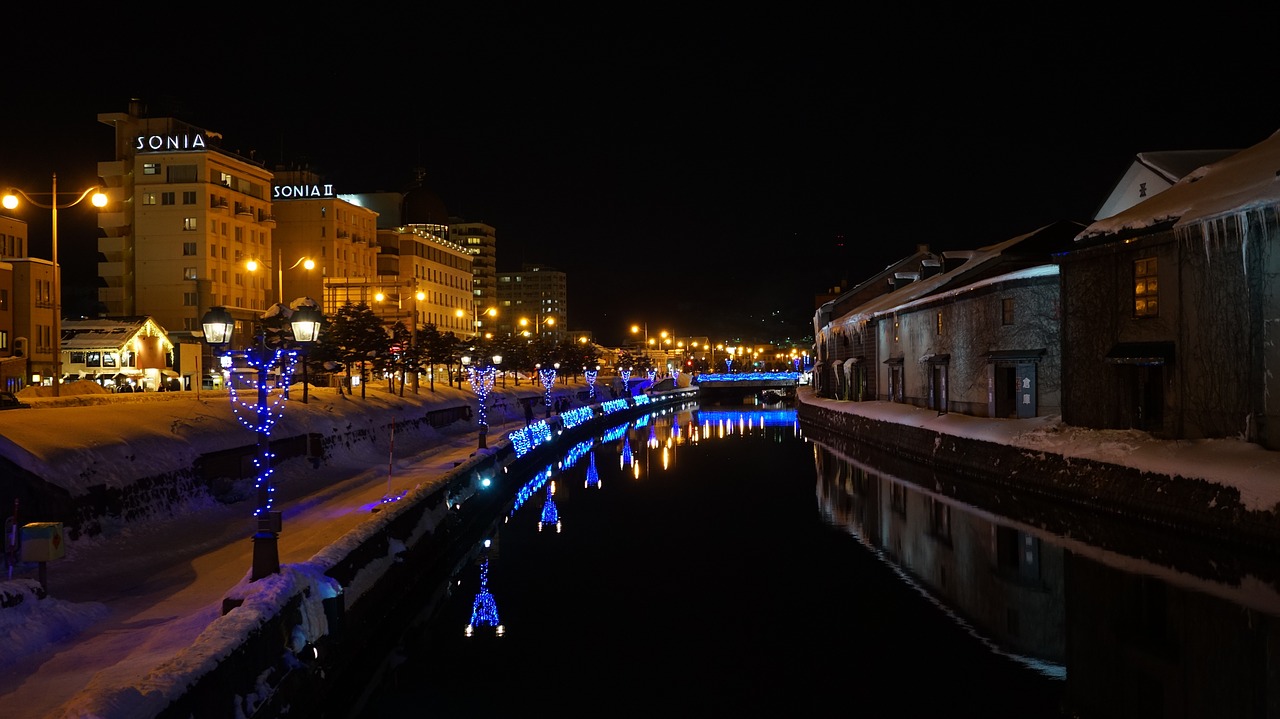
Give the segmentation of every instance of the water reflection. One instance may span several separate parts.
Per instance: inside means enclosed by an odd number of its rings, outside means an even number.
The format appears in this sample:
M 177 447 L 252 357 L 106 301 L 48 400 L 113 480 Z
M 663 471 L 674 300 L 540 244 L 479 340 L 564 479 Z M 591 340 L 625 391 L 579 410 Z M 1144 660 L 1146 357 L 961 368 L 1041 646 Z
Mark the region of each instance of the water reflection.
M 1066 679 L 1068 705 L 1081 717 L 1173 716 L 1228 717 L 1276 716 L 1280 711 L 1280 675 L 1275 658 L 1280 642 L 1280 598 L 1274 571 L 1280 564 L 1273 552 L 1249 552 L 1197 542 L 1193 548 L 1178 533 L 1139 529 L 1118 519 L 1102 520 L 1079 508 L 1039 502 L 1008 490 L 985 492 L 967 483 L 834 440 L 836 447 L 814 441 L 818 503 L 828 522 L 850 534 L 981 641 L 1036 670 Z

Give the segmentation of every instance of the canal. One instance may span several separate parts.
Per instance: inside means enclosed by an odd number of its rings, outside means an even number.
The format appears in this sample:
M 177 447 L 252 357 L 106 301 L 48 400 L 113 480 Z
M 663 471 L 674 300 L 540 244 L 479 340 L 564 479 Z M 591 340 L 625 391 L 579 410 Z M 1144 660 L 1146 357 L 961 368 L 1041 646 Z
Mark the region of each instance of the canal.
M 1073 518 L 1077 512 L 1010 502 L 1008 517 L 998 512 L 999 497 L 943 495 L 931 471 L 859 449 L 848 441 L 807 436 L 791 408 L 687 406 L 624 422 L 580 442 L 520 487 L 452 579 L 446 597 L 405 630 L 392 666 L 353 716 L 471 717 L 560 714 L 569 716 L 832 715 L 991 717 L 1275 716 L 1278 605 L 1274 586 L 1228 562 L 1208 562 L 1202 551 Z

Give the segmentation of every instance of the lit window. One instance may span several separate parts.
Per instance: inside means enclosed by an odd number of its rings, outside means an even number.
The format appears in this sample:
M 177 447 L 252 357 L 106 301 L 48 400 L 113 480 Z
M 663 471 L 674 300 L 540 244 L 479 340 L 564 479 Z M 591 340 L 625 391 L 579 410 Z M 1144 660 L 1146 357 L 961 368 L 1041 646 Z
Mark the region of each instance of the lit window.
M 142 194 L 142 205 L 155 205 L 157 200 L 156 194 L 152 192 L 147 192 Z
M 193 280 L 197 279 L 197 268 L 193 267 L 185 267 L 183 270 L 183 280 Z
M 183 231 L 196 231 L 198 228 L 198 222 L 196 217 L 187 217 L 183 219 Z
M 1137 260 L 1134 264 L 1134 317 L 1151 317 L 1158 316 L 1158 288 L 1157 259 L 1153 257 Z
M 143 164 L 143 175 L 160 175 L 160 163 L 148 162 Z

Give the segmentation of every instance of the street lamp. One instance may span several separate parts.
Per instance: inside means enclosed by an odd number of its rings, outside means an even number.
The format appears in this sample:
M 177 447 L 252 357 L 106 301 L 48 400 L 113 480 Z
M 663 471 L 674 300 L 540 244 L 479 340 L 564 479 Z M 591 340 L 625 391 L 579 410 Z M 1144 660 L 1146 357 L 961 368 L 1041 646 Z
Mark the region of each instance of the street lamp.
M 459 359 L 467 372 L 470 385 L 478 400 L 479 449 L 487 449 L 487 398 L 493 387 L 497 371 L 494 365 L 499 365 L 502 360 L 501 355 L 494 355 L 491 359 L 492 363 L 479 368 L 473 366 L 471 356 L 464 355 Z
M 473 332 L 473 338 L 477 338 L 480 336 L 481 316 L 486 315 L 492 317 L 496 317 L 498 313 L 497 309 L 493 307 L 488 308 L 482 312 L 473 304 L 472 308 L 473 312 L 472 328 Z M 455 311 L 455 316 L 461 319 L 465 317 L 464 311 L 460 308 Z
M 52 294 L 53 311 L 51 340 L 53 344 L 53 372 L 51 377 L 54 397 L 59 396 L 62 371 L 60 280 L 60 269 L 58 259 L 58 210 L 74 207 L 90 197 L 93 207 L 102 208 L 107 204 L 108 199 L 101 186 L 96 185 L 74 194 L 77 198 L 64 204 L 58 204 L 57 175 L 53 172 L 51 190 L 48 204 L 34 200 L 33 195 L 45 196 L 45 193 L 30 193 L 17 188 L 9 188 L 5 193 L 2 202 L 4 208 L 13 210 L 20 204 L 19 196 L 36 207 L 51 210 L 51 259 L 53 267 Z
M 277 261 L 276 266 L 278 277 L 277 285 L 278 293 L 278 302 L 284 305 L 283 282 L 283 275 L 284 269 L 282 255 L 282 248 L 277 248 Z M 315 265 L 314 261 L 308 257 L 301 257 L 286 269 L 296 269 L 300 264 L 305 270 L 310 270 L 314 269 Z M 260 265 L 269 270 L 273 268 L 269 264 L 255 259 L 249 259 L 246 263 L 246 268 L 251 272 L 256 272 Z
M 297 355 L 281 346 L 269 351 L 266 345 L 264 333 L 260 333 L 256 348 L 244 352 L 244 360 L 255 369 L 256 403 L 239 402 L 236 381 L 228 381 L 232 406 L 242 424 L 254 430 L 257 437 L 257 456 L 255 462 L 259 472 L 256 482 L 255 532 L 253 536 L 253 555 L 250 582 L 279 572 L 278 534 L 281 530 L 281 513 L 272 509 L 274 489 L 271 479 L 273 471 L 271 467 L 270 432 L 273 425 L 280 419 L 288 393 L 289 379 Z M 218 306 L 210 309 L 201 320 L 205 342 L 218 354 L 229 344 L 236 321 L 224 307 Z M 290 318 L 295 340 L 305 348 L 317 339 L 322 325 L 314 308 L 303 307 Z M 280 367 L 280 376 L 276 383 L 277 401 L 274 405 L 269 402 L 268 371 L 274 364 Z M 252 414 L 252 423 L 240 414 L 241 407 Z

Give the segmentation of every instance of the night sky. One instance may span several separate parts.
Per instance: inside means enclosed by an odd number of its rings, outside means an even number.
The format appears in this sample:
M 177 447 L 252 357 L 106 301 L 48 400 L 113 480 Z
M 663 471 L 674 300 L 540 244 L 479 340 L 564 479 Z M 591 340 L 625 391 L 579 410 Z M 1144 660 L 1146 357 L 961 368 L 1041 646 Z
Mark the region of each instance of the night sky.
M 129 98 L 223 135 L 223 147 L 277 165 L 308 165 L 347 192 L 408 189 L 418 167 L 451 214 L 496 227 L 500 270 L 536 262 L 569 272 L 570 328 L 591 330 L 606 344 L 621 342 L 633 322 L 686 334 L 760 341 L 810 335 L 815 295 L 843 280 L 855 285 L 925 243 L 937 251 L 982 247 L 1066 218 L 1087 223 L 1138 151 L 1245 148 L 1280 130 L 1280 94 L 1270 89 L 1280 74 L 1263 18 L 1198 18 L 1133 28 L 1065 18 L 943 16 L 919 7 L 851 14 L 696 16 L 657 4 L 645 16 L 470 18 L 391 15 L 372 7 L 368 21 L 318 11 L 302 20 L 275 23 L 252 14 L 241 34 L 233 28 L 236 9 L 219 7 L 194 33 L 169 12 L 85 23 L 85 36 L 17 37 L 0 126 L 0 184 L 47 192 L 54 170 L 64 191 L 94 184 L 97 162 L 111 159 L 111 130 L 95 116 L 126 109 Z M 77 208 L 60 213 L 59 252 L 65 267 L 67 312 L 90 312 L 97 262 L 91 213 Z M 30 216 L 33 255 L 47 253 L 47 212 Z

